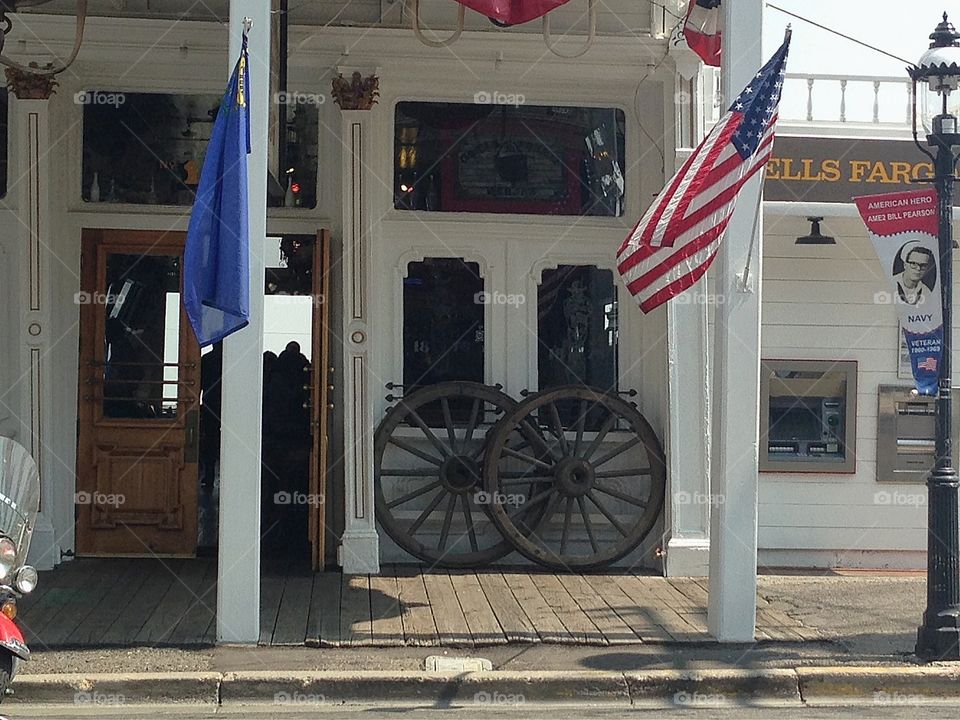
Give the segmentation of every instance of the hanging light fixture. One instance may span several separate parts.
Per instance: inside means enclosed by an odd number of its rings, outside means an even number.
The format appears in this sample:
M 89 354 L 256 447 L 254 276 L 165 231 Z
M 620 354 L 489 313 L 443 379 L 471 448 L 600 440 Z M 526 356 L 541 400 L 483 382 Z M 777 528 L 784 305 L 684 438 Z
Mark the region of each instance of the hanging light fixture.
M 811 224 L 811 230 L 809 234 L 804 236 L 798 237 L 795 244 L 800 245 L 836 245 L 835 237 L 823 235 L 820 228 L 820 223 L 824 217 L 806 217 Z

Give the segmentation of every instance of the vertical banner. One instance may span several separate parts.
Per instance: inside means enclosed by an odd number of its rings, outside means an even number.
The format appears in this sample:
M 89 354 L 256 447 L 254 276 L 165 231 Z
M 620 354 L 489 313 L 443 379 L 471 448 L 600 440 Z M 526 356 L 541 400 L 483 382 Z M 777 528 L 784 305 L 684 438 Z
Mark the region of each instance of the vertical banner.
M 867 227 L 881 265 L 891 284 L 890 297 L 897 310 L 910 357 L 916 389 L 921 394 L 934 396 L 937 392 L 942 345 L 942 306 L 939 268 L 938 223 L 938 198 L 935 188 L 853 198 Z

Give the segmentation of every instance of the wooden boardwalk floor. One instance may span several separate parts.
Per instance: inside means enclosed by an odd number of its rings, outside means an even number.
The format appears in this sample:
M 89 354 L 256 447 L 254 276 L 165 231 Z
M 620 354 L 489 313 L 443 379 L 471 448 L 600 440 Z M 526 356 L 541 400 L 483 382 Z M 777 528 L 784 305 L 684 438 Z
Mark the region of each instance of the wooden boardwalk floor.
M 261 586 L 261 645 L 329 647 L 378 646 L 434 646 L 469 647 L 516 643 L 559 643 L 589 645 L 712 641 L 706 630 L 706 584 L 702 579 L 674 579 L 618 572 L 593 575 L 561 575 L 506 568 L 480 571 L 422 571 L 418 566 L 385 566 L 380 576 L 353 576 L 332 572 L 308 575 L 288 574 L 264 577 Z M 37 591 L 22 601 L 20 619 L 28 645 L 47 648 L 120 646 L 201 646 L 215 643 L 216 561 L 208 560 L 81 559 L 42 574 Z M 758 640 L 802 641 L 823 639 L 818 631 L 777 610 L 758 597 Z

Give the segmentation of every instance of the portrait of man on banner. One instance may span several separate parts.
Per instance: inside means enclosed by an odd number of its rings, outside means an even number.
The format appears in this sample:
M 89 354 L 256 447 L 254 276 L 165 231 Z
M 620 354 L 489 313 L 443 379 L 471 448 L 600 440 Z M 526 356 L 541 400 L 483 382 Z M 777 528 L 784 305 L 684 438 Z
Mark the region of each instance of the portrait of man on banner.
M 892 278 L 896 284 L 898 301 L 913 306 L 923 306 L 934 293 L 938 276 L 935 254 L 918 240 L 910 240 L 901 246 L 894 257 L 892 268 Z

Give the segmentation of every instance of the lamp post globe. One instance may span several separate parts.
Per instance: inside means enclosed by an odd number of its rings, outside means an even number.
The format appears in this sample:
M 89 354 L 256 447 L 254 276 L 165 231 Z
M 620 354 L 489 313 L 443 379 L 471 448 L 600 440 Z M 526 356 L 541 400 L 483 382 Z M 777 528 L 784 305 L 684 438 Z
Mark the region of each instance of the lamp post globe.
M 955 151 L 960 145 L 956 103 L 960 93 L 960 36 L 944 12 L 943 19 L 930 36 L 931 44 L 915 66 L 907 69 L 913 81 L 913 135 L 918 146 L 934 163 L 935 172 L 932 181 L 938 193 L 940 276 L 942 295 L 943 338 L 936 404 L 935 464 L 928 478 L 927 590 L 926 607 L 918 633 L 916 651 L 919 656 L 930 659 L 960 660 L 960 514 L 957 472 L 952 461 L 952 255 L 954 175 L 957 157 Z M 919 142 L 918 114 L 926 135 L 930 151 Z

